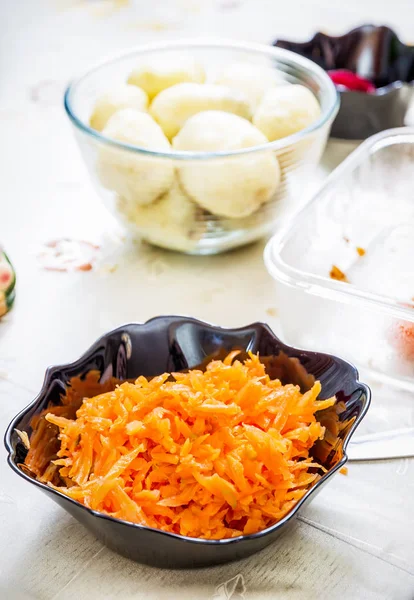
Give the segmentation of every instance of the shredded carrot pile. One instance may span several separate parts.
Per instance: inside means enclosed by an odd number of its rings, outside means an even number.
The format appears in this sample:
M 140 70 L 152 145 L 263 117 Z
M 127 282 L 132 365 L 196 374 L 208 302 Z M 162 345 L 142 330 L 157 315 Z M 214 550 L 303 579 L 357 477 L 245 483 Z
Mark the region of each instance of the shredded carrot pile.
M 325 429 L 315 417 L 315 412 L 331 407 L 336 398 L 318 401 L 321 385 L 318 381 L 303 395 L 298 386 L 281 384 L 280 380 L 271 380 L 258 356 L 252 355 L 243 362 L 235 359 L 236 351 L 229 354 L 224 361 L 215 360 L 208 364 L 205 371 L 194 370 L 184 373 L 163 374 L 150 380 L 140 376 L 135 383 L 124 382 L 114 390 L 84 399 L 73 420 L 49 412 L 45 420 L 59 428 L 60 447 L 54 462 L 66 486 L 53 486 L 68 496 L 93 509 L 120 519 L 187 536 L 211 539 L 227 538 L 260 531 L 285 516 L 320 476 L 323 468 L 310 457 L 310 449 L 317 440 L 323 438 Z
M 120 381 L 112 377 L 108 378 L 104 382 L 100 381 L 101 373 L 97 370 L 91 370 L 82 378 L 76 376 L 71 378 L 64 395 L 60 397 L 61 403 L 57 405 L 50 403 L 48 407 L 39 413 L 34 415 L 30 423 L 32 430 L 29 443 L 29 449 L 22 468 L 31 476 L 35 476 L 38 481 L 46 484 L 51 483 L 58 484 L 62 481 L 59 472 L 59 467 L 53 463 L 60 446 L 58 437 L 59 429 L 45 419 L 48 413 L 73 420 L 76 416 L 76 412 L 80 407 L 84 398 L 94 396 L 106 392 L 112 391 Z

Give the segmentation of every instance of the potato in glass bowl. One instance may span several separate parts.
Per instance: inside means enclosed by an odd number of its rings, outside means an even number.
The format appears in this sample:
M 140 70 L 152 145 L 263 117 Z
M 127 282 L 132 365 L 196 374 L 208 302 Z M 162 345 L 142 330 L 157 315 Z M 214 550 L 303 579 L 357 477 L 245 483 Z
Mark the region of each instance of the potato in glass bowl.
M 312 62 L 291 52 L 267 46 L 221 41 L 180 41 L 142 47 L 112 59 L 92 69 L 71 84 L 65 93 L 65 106 L 90 173 L 106 206 L 135 235 L 155 245 L 192 254 L 214 254 L 251 242 L 269 233 L 298 207 L 305 182 L 317 164 L 324 149 L 332 122 L 338 110 L 338 96 L 333 84 L 325 72 Z

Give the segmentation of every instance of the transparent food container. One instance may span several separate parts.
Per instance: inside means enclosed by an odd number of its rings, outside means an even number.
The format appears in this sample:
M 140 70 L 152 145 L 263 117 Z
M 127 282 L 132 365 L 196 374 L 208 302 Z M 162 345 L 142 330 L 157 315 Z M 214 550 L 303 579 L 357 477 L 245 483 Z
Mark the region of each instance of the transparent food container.
M 108 61 L 89 71 L 69 86 L 65 96 L 65 108 L 72 122 L 81 151 L 100 196 L 112 213 L 136 235 L 156 245 L 193 254 L 213 254 L 256 240 L 272 231 L 279 222 L 297 209 L 309 174 L 318 162 L 325 146 L 332 122 L 338 110 L 338 95 L 328 75 L 316 64 L 294 53 L 269 46 L 231 42 L 191 41 L 187 42 L 171 42 L 143 47 Z M 89 120 L 96 102 L 110 89 L 125 83 L 133 69 L 149 58 L 179 63 L 183 51 L 204 67 L 207 82 L 213 81 L 224 65 L 242 64 L 251 66 L 253 70 L 267 67 L 283 83 L 298 83 L 310 89 L 320 104 L 320 116 L 304 129 L 275 141 L 228 151 L 178 151 L 174 150 L 156 151 L 114 139 L 90 127 Z M 245 202 L 250 204 L 245 211 Z
M 345 357 L 381 380 L 414 391 L 414 128 L 399 128 L 386 131 L 369 138 L 334 171 L 310 203 L 297 214 L 295 218 L 271 239 L 265 250 L 265 263 L 276 284 L 276 294 L 282 326 L 287 343 L 329 352 Z M 332 279 L 331 273 L 335 276 L 345 280 Z

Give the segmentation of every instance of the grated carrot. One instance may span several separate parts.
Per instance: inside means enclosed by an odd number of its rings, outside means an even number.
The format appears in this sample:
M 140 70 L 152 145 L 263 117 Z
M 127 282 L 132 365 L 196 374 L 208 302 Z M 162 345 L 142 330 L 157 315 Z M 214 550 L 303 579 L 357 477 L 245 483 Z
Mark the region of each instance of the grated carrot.
M 149 380 L 141 376 L 133 383 L 124 381 L 114 389 L 83 400 L 75 415 L 68 417 L 51 411 L 45 416 L 46 422 L 59 428 L 59 445 L 53 463 L 60 477 L 58 486 L 52 481 L 48 484 L 86 506 L 120 519 L 187 536 L 209 539 L 227 538 L 260 531 L 286 515 L 320 477 L 323 470 L 309 452 L 316 441 L 324 438 L 325 428 L 315 417 L 315 413 L 334 405 L 336 399 L 317 401 L 322 387 L 318 381 L 303 395 L 297 386 L 270 379 L 257 355 L 250 354 L 244 362 L 236 359 L 238 352 L 231 352 L 224 361 L 212 360 L 204 372 L 199 370 L 161 375 Z
M 331 269 L 329 274 L 332 279 L 344 282 L 349 282 L 349 281 L 345 273 L 335 265 L 333 265 Z

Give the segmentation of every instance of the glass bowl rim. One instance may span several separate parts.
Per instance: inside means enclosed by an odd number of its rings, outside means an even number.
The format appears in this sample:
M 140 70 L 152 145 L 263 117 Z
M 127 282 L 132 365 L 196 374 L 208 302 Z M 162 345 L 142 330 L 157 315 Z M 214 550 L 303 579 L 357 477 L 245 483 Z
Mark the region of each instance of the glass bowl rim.
M 280 150 L 293 144 L 322 128 L 325 124 L 332 122 L 339 109 L 340 96 L 328 74 L 314 62 L 290 51 L 263 44 L 239 42 L 231 40 L 216 38 L 197 38 L 140 45 L 112 56 L 96 64 L 71 82 L 66 89 L 64 96 L 64 108 L 73 125 L 84 134 L 88 135 L 95 141 L 122 150 L 155 158 L 163 158 L 181 160 L 202 160 L 243 155 L 266 150 Z M 209 49 L 243 50 L 256 55 L 264 55 L 285 60 L 285 64 L 299 66 L 308 71 L 320 84 L 329 101 L 328 107 L 321 113 L 320 117 L 303 130 L 272 142 L 232 151 L 158 151 L 118 141 L 108 137 L 92 128 L 76 114 L 72 102 L 78 86 L 88 77 L 101 68 L 135 55 L 144 55 L 151 52 L 164 51 L 171 49 L 190 49 L 188 48 Z

